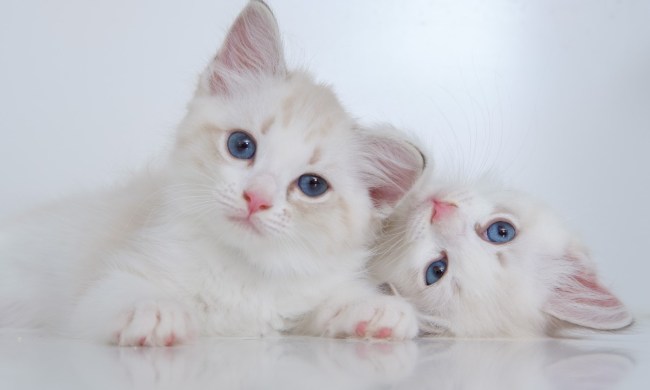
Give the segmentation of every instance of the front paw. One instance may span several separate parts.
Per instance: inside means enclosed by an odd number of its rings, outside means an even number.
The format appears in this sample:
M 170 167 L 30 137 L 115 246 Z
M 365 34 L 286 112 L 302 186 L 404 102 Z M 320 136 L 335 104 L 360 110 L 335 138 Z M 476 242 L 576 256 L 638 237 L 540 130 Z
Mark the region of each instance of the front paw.
M 147 301 L 135 305 L 132 309 L 122 313 L 119 328 L 114 334 L 114 342 L 121 346 L 171 346 L 186 342 L 196 336 L 196 325 L 189 311 L 184 307 L 174 302 L 166 301 Z
M 331 337 L 402 340 L 410 339 L 416 336 L 418 332 L 417 318 L 414 308 L 408 303 L 399 298 L 390 296 L 380 296 L 357 302 L 340 307 L 326 323 L 325 335 Z

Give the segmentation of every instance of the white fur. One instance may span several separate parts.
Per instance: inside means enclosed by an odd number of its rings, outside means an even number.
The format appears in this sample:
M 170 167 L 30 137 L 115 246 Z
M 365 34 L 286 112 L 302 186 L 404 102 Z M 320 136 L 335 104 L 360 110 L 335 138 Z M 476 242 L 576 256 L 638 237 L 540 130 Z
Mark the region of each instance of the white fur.
M 573 233 L 545 207 L 524 194 L 506 189 L 488 181 L 469 183 L 449 182 L 429 175 L 412 190 L 386 221 L 383 233 L 377 241 L 376 254 L 369 268 L 379 283 L 388 282 L 396 292 L 415 305 L 419 311 L 421 332 L 465 337 L 534 336 L 552 333 L 570 323 L 596 329 L 617 329 L 629 325 L 632 319 L 620 301 L 598 282 L 594 263 Z M 517 229 L 517 235 L 511 242 L 498 245 L 487 241 L 484 234 L 488 226 L 496 220 L 509 220 Z M 439 281 L 429 286 L 425 284 L 425 272 L 429 264 L 446 254 L 448 259 L 447 271 Z M 452 203 L 457 206 L 451 213 L 432 221 L 433 199 Z
M 393 206 L 420 174 L 422 162 L 418 151 L 395 135 L 359 130 L 329 88 L 315 83 L 308 74 L 286 71 L 275 20 L 265 4 L 253 0 L 239 15 L 214 61 L 207 67 L 178 132 L 176 145 L 166 162 L 137 176 L 120 188 L 67 200 L 12 222 L 0 231 L 0 325 L 43 327 L 68 334 L 127 345 L 168 345 L 192 339 L 198 335 L 255 336 L 294 333 L 313 335 L 371 337 L 384 328 L 392 329 L 392 338 L 412 338 L 418 330 L 412 306 L 394 297 L 381 296 L 365 278 L 366 247 L 372 236 L 371 225 L 386 205 Z M 256 138 L 257 150 L 254 160 L 238 160 L 230 155 L 225 144 L 232 130 L 244 130 Z M 309 198 L 295 185 L 300 174 L 314 173 L 326 178 L 331 190 L 318 198 Z M 245 223 L 248 212 L 243 192 L 251 188 L 266 194 L 273 206 L 251 216 Z M 391 185 L 398 198 L 371 199 L 374 187 Z M 358 323 L 368 323 L 367 333 L 359 334 Z M 374 148 L 384 150 L 379 159 L 373 152 Z M 389 177 L 407 177 L 396 182 Z

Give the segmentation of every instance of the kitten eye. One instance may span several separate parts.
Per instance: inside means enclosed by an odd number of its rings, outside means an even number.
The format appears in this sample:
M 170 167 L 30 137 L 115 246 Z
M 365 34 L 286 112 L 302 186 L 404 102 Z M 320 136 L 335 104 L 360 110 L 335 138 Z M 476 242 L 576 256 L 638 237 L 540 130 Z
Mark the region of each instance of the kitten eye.
M 447 269 L 448 260 L 446 256 L 431 263 L 426 270 L 425 275 L 425 282 L 427 286 L 431 285 L 435 283 L 441 279 L 444 275 Z
M 321 177 L 314 175 L 310 174 L 306 174 L 299 177 L 298 182 L 298 186 L 304 194 L 310 197 L 317 197 L 325 193 L 329 188 L 327 181 Z
M 489 226 L 486 231 L 485 234 L 486 237 L 490 242 L 498 244 L 506 243 L 514 239 L 516 235 L 516 230 L 514 226 L 508 222 L 504 221 L 496 221 Z
M 240 159 L 248 160 L 253 158 L 255 154 L 256 150 L 256 144 L 254 140 L 250 135 L 245 132 L 241 131 L 235 131 L 228 136 L 227 144 L 228 150 L 233 157 Z

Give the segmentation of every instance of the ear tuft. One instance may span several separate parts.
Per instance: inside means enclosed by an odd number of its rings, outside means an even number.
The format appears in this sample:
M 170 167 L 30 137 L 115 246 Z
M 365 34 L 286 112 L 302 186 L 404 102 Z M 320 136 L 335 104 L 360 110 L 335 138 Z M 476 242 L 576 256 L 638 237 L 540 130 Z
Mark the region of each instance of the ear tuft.
M 566 256 L 565 260 L 571 262 L 573 273 L 560 280 L 553 290 L 545 306 L 544 311 L 557 318 L 573 324 L 599 330 L 613 330 L 623 328 L 631 324 L 633 320 L 626 308 L 619 299 L 600 283 L 594 270 L 586 261 L 586 254 Z
M 425 166 L 424 154 L 413 144 L 407 141 L 401 133 L 391 126 L 383 126 L 368 130 L 362 130 L 362 143 L 365 180 L 368 186 L 370 195 L 375 206 L 382 214 L 387 214 L 412 187 L 422 174 Z
M 276 20 L 271 10 L 263 1 L 253 0 L 242 10 L 231 27 L 222 46 L 214 59 L 202 76 L 199 90 L 211 94 L 227 94 L 236 88 L 238 81 L 264 75 L 286 75 L 286 69 L 280 35 Z

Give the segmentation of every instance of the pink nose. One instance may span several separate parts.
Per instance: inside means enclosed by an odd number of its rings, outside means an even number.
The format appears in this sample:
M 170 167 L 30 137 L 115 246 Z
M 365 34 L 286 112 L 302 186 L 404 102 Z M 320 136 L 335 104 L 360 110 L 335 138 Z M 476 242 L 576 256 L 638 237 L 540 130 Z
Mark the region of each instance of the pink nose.
M 431 222 L 438 221 L 450 214 L 458 207 L 455 204 L 447 202 L 436 200 L 438 199 L 433 199 L 433 208 L 431 218 Z
M 272 207 L 272 202 L 260 194 L 256 193 L 252 191 L 244 191 L 243 196 L 248 206 L 249 216 L 259 211 L 263 211 Z

